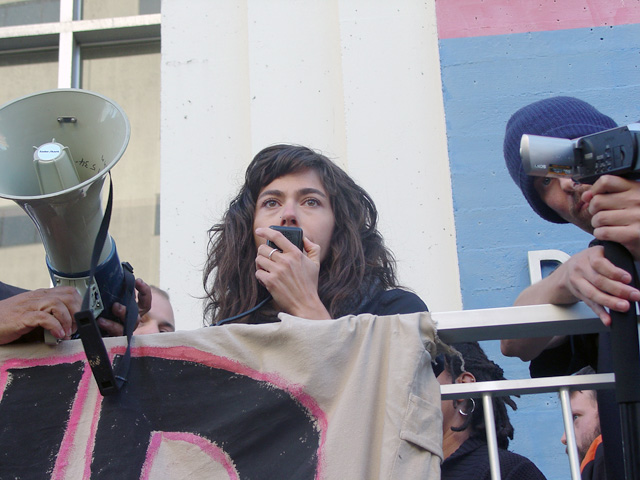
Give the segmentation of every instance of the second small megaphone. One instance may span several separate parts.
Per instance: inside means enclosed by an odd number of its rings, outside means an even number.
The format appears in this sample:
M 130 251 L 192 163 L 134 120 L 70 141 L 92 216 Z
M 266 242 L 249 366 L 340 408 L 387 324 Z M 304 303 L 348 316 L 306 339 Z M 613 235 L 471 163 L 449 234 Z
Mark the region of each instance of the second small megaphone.
M 108 235 L 101 251 L 94 277 L 89 277 L 93 247 L 104 216 L 101 198 L 103 186 L 107 174 L 125 152 L 130 136 L 130 125 L 124 111 L 110 99 L 92 92 L 76 89 L 60 89 L 36 93 L 10 102 L 0 107 L 0 197 L 15 201 L 34 222 L 40 234 L 46 253 L 46 262 L 54 285 L 72 285 L 83 295 L 90 288 L 91 309 L 95 317 L 99 315 L 111 318 L 111 306 L 125 294 L 124 274 L 113 239 Z

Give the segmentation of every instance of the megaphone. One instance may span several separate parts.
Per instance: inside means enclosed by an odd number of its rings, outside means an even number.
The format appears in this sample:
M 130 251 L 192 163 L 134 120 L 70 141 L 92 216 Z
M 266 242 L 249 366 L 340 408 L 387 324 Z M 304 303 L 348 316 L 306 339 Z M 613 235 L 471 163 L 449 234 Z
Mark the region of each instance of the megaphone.
M 107 234 L 93 278 L 89 276 L 94 245 L 104 216 L 101 198 L 105 177 L 125 152 L 130 136 L 130 124 L 124 111 L 113 101 L 99 94 L 79 89 L 60 89 L 40 92 L 17 99 L 0 107 L 0 197 L 15 201 L 34 222 L 41 237 L 46 253 L 46 262 L 53 284 L 75 286 L 82 296 L 90 289 L 90 308 L 96 318 L 100 315 L 112 318 L 111 309 L 114 302 L 121 301 L 124 287 L 123 268 L 118 257 L 114 240 Z

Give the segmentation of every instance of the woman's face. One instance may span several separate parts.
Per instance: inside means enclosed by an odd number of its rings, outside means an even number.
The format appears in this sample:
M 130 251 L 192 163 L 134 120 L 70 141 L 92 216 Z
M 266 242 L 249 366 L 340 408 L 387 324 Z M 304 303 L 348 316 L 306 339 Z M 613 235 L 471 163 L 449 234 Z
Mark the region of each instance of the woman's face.
M 464 422 L 464 418 L 460 411 L 460 407 L 469 408 L 464 406 L 464 402 L 449 400 L 443 400 L 441 403 L 441 408 L 443 415 L 443 433 L 448 433 L 452 425 L 458 427 Z M 476 380 L 472 373 L 464 372 L 454 380 L 451 374 L 445 368 L 436 378 L 440 385 L 446 385 L 456 383 L 474 383 Z
M 300 172 L 287 174 L 274 180 L 260 191 L 256 204 L 253 227 L 254 231 L 259 227 L 268 227 L 274 225 L 281 226 L 300 227 L 303 231 L 303 235 L 311 241 L 321 247 L 320 262 L 324 260 L 328 252 L 335 224 L 335 218 L 328 195 L 317 172 L 311 168 Z M 263 238 L 253 235 L 257 247 L 267 241 Z

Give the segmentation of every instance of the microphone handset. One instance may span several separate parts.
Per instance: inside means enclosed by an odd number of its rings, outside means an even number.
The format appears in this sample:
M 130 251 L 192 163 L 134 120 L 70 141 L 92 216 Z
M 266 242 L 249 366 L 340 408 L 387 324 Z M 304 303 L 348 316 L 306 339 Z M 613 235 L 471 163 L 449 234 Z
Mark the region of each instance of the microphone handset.
M 288 240 L 296 246 L 303 252 L 303 233 L 302 229 L 298 227 L 276 226 L 270 226 L 271 229 L 281 232 Z M 272 241 L 268 240 L 267 245 L 273 248 L 278 248 L 282 253 L 282 250 L 275 244 Z
M 270 228 L 281 232 L 289 241 L 295 245 L 303 252 L 303 232 L 301 228 L 297 227 L 275 226 L 270 226 Z M 233 321 L 253 313 L 259 309 L 265 304 L 273 298 L 269 294 L 265 299 L 260 302 L 254 307 L 249 310 L 228 318 L 218 321 L 214 326 L 219 326 Z M 267 245 L 273 248 L 277 248 L 281 253 L 283 251 L 274 243 L 268 240 Z

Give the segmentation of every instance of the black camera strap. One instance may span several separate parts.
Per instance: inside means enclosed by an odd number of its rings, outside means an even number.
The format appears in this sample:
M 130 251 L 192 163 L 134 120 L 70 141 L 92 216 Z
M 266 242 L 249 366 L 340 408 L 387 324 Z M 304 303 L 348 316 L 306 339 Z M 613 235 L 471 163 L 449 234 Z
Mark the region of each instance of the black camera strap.
M 126 315 L 124 325 L 124 332 L 127 338 L 127 347 L 123 358 L 115 358 L 116 374 L 110 360 L 94 315 L 90 307 L 91 303 L 91 289 L 87 288 L 83 299 L 82 310 L 74 315 L 78 328 L 78 333 L 80 337 L 91 369 L 101 394 L 105 396 L 117 393 L 127 380 L 131 355 L 131 340 L 138 313 L 138 309 L 134 292 L 135 280 L 131 266 L 126 262 L 122 264 L 125 281 L 124 295 L 121 301 L 126 308 Z M 109 194 L 104 216 L 93 248 L 89 278 L 93 280 L 100 255 L 106 240 L 111 215 L 113 198 L 111 174 L 109 172 Z

